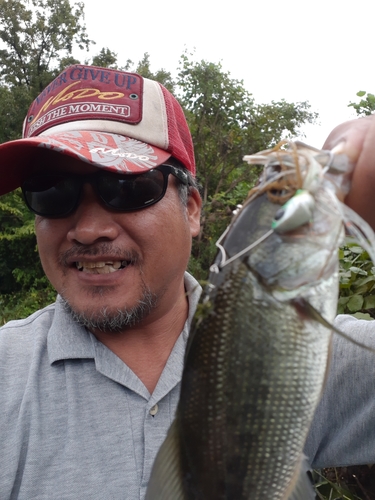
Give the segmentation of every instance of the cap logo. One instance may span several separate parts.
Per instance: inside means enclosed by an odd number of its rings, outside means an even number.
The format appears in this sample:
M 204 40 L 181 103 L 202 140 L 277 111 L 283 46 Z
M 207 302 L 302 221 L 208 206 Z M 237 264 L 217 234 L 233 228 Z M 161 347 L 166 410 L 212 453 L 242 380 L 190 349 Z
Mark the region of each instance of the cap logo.
M 70 89 L 80 83 L 80 81 L 73 83 L 63 90 L 56 96 L 48 99 L 39 110 L 38 114 L 34 117 L 30 123 L 30 135 L 32 135 L 34 129 L 33 125 L 38 119 L 41 114 L 47 112 L 49 108 L 61 102 L 68 101 L 80 100 L 87 98 L 95 97 L 100 100 L 112 100 L 124 97 L 124 93 L 116 92 L 103 92 L 97 89 L 87 88 L 82 88 L 69 92 Z M 98 112 L 97 107 L 92 103 L 82 103 L 81 106 L 60 107 L 59 110 L 55 109 L 52 113 L 48 113 L 44 117 L 43 123 L 50 121 L 64 115 L 77 112 L 81 109 L 82 112 Z M 129 106 L 121 106 L 127 110 L 127 116 L 129 116 L 130 110 Z
M 137 159 L 141 161 L 150 161 L 150 156 L 140 155 L 130 152 L 126 152 L 120 149 L 111 149 L 99 148 L 95 148 L 88 151 L 92 154 L 95 153 L 100 153 L 104 155 L 111 155 L 123 158 L 133 159 Z
M 106 119 L 132 124 L 139 123 L 142 118 L 143 82 L 140 76 L 132 73 L 125 73 L 112 70 L 74 66 L 67 70 L 58 77 L 37 97 L 29 111 L 24 133 L 24 137 L 31 137 L 39 134 L 51 127 L 63 123 L 77 120 Z

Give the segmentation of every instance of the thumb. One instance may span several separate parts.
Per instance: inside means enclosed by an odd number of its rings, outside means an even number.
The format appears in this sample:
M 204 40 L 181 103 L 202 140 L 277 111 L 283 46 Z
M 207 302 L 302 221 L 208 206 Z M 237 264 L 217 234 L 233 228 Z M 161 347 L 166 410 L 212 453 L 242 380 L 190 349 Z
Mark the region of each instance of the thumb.
M 354 169 L 352 174 L 350 190 L 344 201 L 361 216 L 375 229 L 375 115 L 365 117 L 353 120 L 344 123 L 335 128 L 330 134 L 324 144 L 323 149 L 327 149 L 331 150 L 336 154 L 346 154 L 354 165 Z

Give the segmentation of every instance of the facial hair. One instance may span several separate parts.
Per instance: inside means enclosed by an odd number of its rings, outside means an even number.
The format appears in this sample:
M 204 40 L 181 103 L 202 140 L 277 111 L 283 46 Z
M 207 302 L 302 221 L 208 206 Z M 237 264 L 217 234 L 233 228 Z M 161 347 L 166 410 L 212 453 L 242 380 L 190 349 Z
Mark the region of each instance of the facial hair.
M 107 306 L 95 311 L 78 311 L 73 308 L 65 294 L 63 289 L 60 294 L 64 308 L 78 324 L 86 328 L 90 331 L 98 330 L 103 332 L 114 333 L 123 331 L 138 324 L 148 316 L 153 309 L 155 309 L 158 303 L 158 295 L 154 293 L 142 282 L 141 296 L 136 304 L 132 307 L 113 310 Z M 63 268 L 68 266 L 68 258 L 75 258 L 84 260 L 85 256 L 99 256 L 108 253 L 114 256 L 118 256 L 119 260 L 126 260 L 129 265 L 138 265 L 142 276 L 142 267 L 139 257 L 136 253 L 122 250 L 106 243 L 102 243 L 97 245 L 88 247 L 84 246 L 75 246 L 59 256 L 59 263 Z M 100 295 L 104 296 L 110 290 L 98 287 L 92 290 L 92 295 Z
M 103 332 L 114 333 L 121 332 L 142 322 L 158 304 L 157 296 L 143 285 L 142 296 L 138 301 L 136 305 L 131 308 L 126 308 L 114 310 L 110 310 L 108 307 L 104 307 L 98 311 L 88 313 L 81 311 L 74 310 L 62 294 L 61 298 L 64 308 L 72 317 L 75 322 L 91 331 L 99 330 Z

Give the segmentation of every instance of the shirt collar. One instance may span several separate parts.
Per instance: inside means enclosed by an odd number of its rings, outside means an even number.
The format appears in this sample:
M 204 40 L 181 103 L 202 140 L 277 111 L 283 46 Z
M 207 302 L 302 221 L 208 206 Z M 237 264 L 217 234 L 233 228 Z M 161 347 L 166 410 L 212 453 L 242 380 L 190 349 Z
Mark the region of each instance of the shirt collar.
M 49 360 L 51 364 L 56 361 L 64 359 L 95 359 L 95 337 L 84 328 L 75 322 L 69 312 L 65 310 L 62 299 L 59 295 L 56 301 L 54 317 L 49 332 L 47 341 Z M 183 364 L 183 355 L 181 355 L 181 350 L 184 352 L 188 337 L 190 327 L 201 292 L 201 288 L 198 282 L 189 274 L 185 272 L 185 287 L 189 302 L 189 314 L 183 330 L 171 354 L 172 355 L 182 359 L 181 363 Z M 182 371 L 182 364 L 181 368 L 178 372 Z
M 56 300 L 54 317 L 48 334 L 47 345 L 49 360 L 51 364 L 58 360 L 67 359 L 95 358 L 95 351 L 90 333 L 83 327 L 79 325 L 65 309 L 61 298 L 59 295 Z

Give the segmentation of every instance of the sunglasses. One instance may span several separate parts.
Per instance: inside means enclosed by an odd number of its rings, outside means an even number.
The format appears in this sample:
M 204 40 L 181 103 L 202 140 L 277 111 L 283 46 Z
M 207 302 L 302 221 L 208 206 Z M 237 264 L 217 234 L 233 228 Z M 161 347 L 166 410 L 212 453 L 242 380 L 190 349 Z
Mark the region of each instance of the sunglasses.
M 168 184 L 168 177 L 170 173 L 185 185 L 189 184 L 188 176 L 182 169 L 169 165 L 162 165 L 154 169 L 138 174 L 118 174 L 105 171 L 101 171 L 87 175 L 78 175 L 61 173 L 53 174 L 33 175 L 22 184 L 22 191 L 27 205 L 31 211 L 38 215 L 49 218 L 65 217 L 74 212 L 78 206 L 81 198 L 83 185 L 88 182 L 92 185 L 97 195 L 106 207 L 121 212 L 128 212 L 143 209 L 156 203 L 164 197 Z

